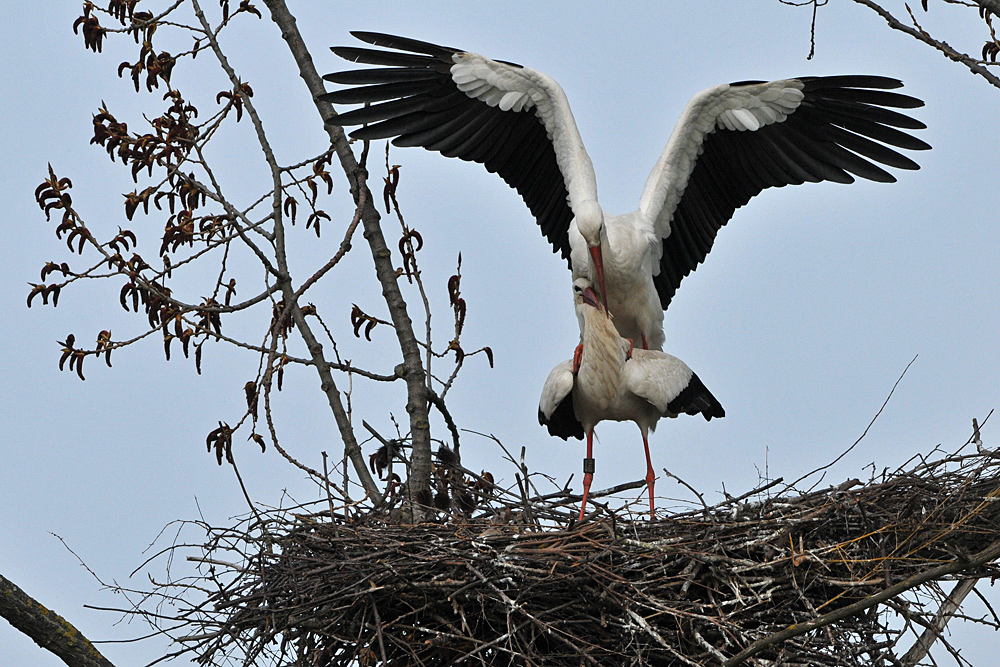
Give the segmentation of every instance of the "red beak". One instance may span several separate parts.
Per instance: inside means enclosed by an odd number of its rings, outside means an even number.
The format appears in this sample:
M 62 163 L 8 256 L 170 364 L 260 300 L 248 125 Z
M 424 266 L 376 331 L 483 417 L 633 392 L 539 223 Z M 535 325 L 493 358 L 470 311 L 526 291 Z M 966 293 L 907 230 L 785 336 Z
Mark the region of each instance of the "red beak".
M 604 275 L 604 271 L 601 245 L 597 245 L 589 248 L 593 262 L 596 268 L 598 285 L 601 299 L 605 309 L 606 314 L 610 315 L 607 302 Z
M 595 292 L 591 287 L 587 287 L 582 294 L 582 298 L 583 302 L 595 308 L 599 309 L 601 305 L 599 301 L 599 298 Z

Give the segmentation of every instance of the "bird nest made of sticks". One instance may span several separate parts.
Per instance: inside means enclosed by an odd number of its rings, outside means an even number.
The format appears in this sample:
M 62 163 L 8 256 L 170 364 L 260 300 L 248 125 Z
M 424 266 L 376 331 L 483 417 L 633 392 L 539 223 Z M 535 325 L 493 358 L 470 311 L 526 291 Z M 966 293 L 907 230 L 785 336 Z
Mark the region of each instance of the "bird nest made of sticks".
M 445 522 L 406 526 L 381 523 L 377 512 L 350 518 L 336 511 L 309 513 L 287 510 L 258 513 L 239 528 L 211 528 L 199 562 L 200 578 L 165 585 L 158 593 L 178 606 L 171 630 L 182 650 L 205 664 L 334 665 L 916 665 L 922 656 L 914 640 L 940 619 L 945 582 L 998 576 L 995 560 L 1000 553 L 1000 458 L 990 452 L 915 459 L 908 467 L 861 482 L 854 480 L 825 490 L 800 493 L 773 483 L 710 507 L 651 520 L 609 510 L 578 525 L 571 524 L 573 497 L 496 495 L 477 519 L 453 516 Z M 526 518 L 561 512 L 570 526 L 530 524 Z M 1000 628 L 1000 619 L 989 614 L 978 621 Z

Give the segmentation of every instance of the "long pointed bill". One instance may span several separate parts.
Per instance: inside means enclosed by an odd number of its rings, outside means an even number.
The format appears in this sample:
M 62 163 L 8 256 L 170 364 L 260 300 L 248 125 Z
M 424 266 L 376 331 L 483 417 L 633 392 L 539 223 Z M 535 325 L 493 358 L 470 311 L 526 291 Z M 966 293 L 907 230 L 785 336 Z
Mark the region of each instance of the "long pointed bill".
M 604 270 L 601 245 L 597 245 L 589 248 L 594 265 L 596 269 L 598 284 L 601 299 L 605 309 L 606 314 L 610 315 L 607 299 L 604 275 Z

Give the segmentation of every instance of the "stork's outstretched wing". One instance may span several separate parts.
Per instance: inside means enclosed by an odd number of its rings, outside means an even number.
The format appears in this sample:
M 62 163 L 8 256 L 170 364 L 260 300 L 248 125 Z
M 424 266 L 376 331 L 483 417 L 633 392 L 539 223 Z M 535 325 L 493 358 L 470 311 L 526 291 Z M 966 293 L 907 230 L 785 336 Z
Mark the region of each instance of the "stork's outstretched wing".
M 596 179 L 565 96 L 558 83 L 541 73 L 512 63 L 492 60 L 483 56 L 402 37 L 368 32 L 351 32 L 357 39 L 396 51 L 333 46 L 334 53 L 348 60 L 380 67 L 327 74 L 325 80 L 354 87 L 325 94 L 320 98 L 336 104 L 366 103 L 371 105 L 339 115 L 333 122 L 346 126 L 368 124 L 350 134 L 353 139 L 392 139 L 395 146 L 420 146 L 446 155 L 480 163 L 519 192 L 553 248 L 569 259 L 568 229 L 575 205 L 588 200 L 597 201 Z
M 735 210 L 766 188 L 820 181 L 853 182 L 855 176 L 873 181 L 892 182 L 896 179 L 875 163 L 902 169 L 919 169 L 916 163 L 889 147 L 923 151 L 931 146 L 899 129 L 924 129 L 924 123 L 891 109 L 923 107 L 921 100 L 887 90 L 902 87 L 901 81 L 879 76 L 828 76 L 723 85 L 699 93 L 688 104 L 645 185 L 639 205 L 644 218 L 654 223 L 656 237 L 662 239 L 654 265 L 654 283 L 665 310 L 683 278 L 705 259 L 719 229 L 729 221 Z

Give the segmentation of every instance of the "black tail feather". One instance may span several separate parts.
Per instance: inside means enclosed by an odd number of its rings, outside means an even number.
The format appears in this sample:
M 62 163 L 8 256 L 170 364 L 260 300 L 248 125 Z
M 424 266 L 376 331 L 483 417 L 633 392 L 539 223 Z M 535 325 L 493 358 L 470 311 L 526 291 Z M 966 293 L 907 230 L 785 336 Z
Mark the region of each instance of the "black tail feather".
M 697 375 L 693 373 L 687 386 L 675 399 L 668 404 L 668 410 L 674 414 L 684 414 L 693 415 L 702 414 L 708 422 L 714 417 L 721 418 L 725 417 L 725 410 L 721 404 L 705 386 Z

